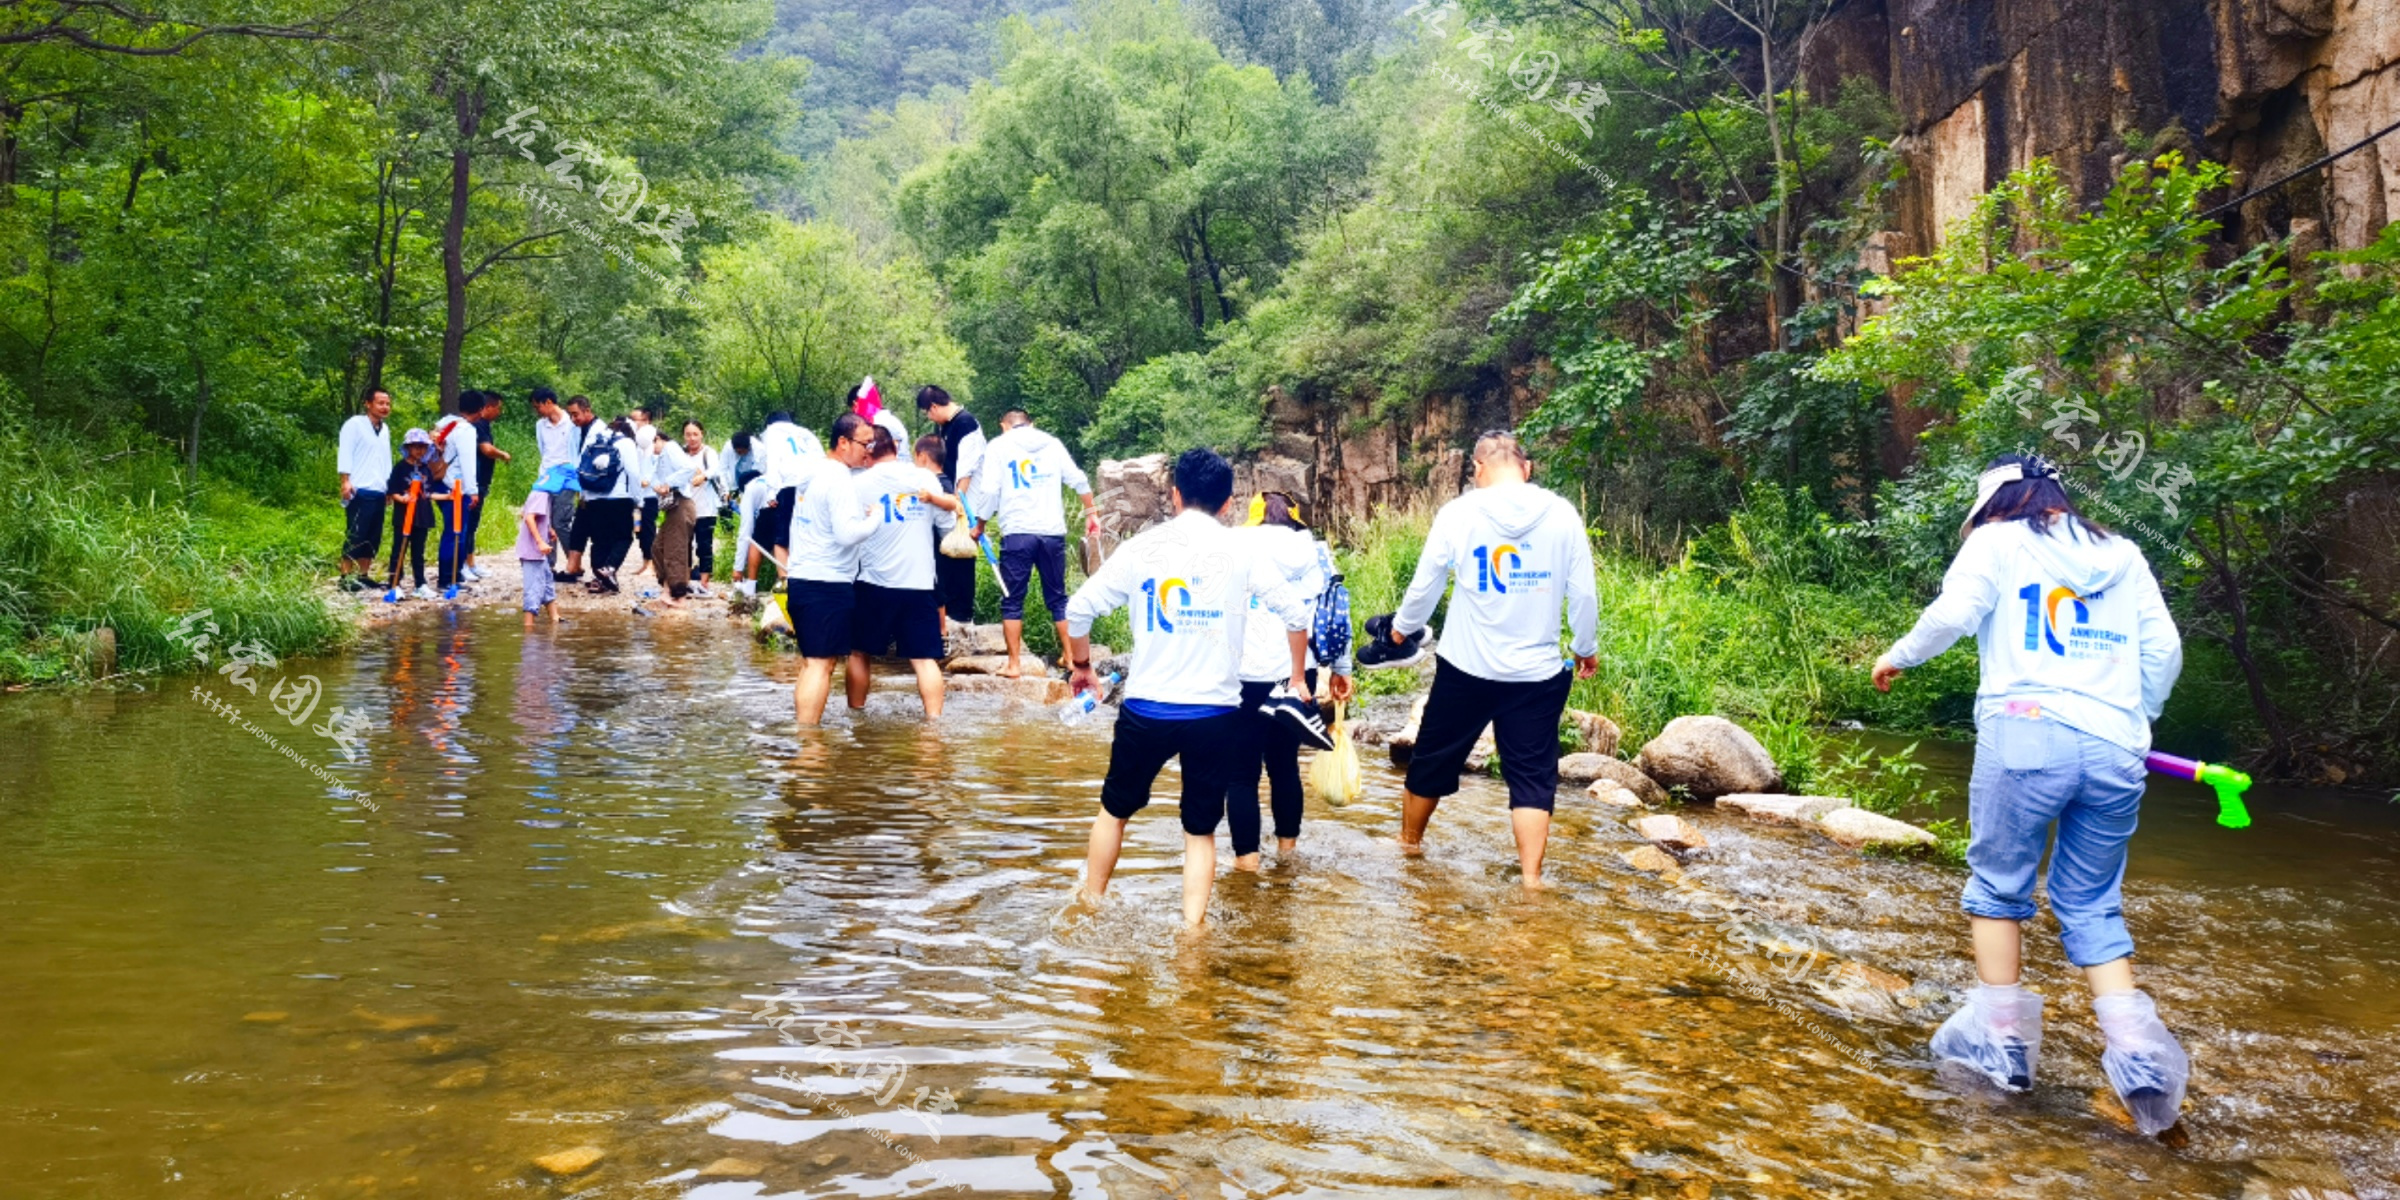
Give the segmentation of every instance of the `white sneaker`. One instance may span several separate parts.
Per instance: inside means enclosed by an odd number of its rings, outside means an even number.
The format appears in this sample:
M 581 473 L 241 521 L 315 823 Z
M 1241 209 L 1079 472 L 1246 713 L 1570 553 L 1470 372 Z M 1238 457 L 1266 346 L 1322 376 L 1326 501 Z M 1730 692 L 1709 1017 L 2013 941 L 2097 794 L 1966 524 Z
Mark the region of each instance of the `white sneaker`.
M 713 598 L 715 594 L 709 588 L 707 584 L 697 582 L 690 584 L 689 595 L 704 598 Z
M 414 599 L 425 601 L 430 601 L 436 599 L 436 594 L 430 586 L 424 585 L 419 585 L 412 594 Z
M 746 597 L 753 596 L 755 592 L 755 581 L 746 579 L 736 582 L 735 587 L 737 594 Z
M 484 579 L 484 575 L 476 566 L 465 566 L 461 573 L 467 581 L 479 582 Z

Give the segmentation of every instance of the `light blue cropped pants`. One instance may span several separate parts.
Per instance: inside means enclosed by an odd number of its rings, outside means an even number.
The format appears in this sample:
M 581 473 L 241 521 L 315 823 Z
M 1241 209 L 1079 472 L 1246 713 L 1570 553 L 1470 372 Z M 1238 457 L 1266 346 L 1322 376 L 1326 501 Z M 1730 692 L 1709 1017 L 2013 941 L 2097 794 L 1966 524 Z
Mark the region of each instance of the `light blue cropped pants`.
M 2078 968 L 2098 965 L 2131 955 L 2134 948 L 2122 914 L 2122 880 L 2146 782 L 2146 765 L 2128 750 L 2049 719 L 1997 716 L 1986 719 L 1979 730 L 1970 784 L 1971 839 L 1967 857 L 1972 876 L 1962 896 L 1962 909 L 1974 916 L 2021 921 L 2035 916 L 2034 886 L 2052 827 L 2057 828 L 2045 888 L 2068 957 Z

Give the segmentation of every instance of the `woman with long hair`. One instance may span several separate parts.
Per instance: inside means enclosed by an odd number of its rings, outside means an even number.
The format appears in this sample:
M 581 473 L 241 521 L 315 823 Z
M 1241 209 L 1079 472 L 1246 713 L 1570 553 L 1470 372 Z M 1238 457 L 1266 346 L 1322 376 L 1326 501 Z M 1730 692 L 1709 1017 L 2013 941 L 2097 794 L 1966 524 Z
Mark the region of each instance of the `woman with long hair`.
M 1237 870 L 1258 870 L 1261 850 L 1260 774 L 1266 774 L 1279 858 L 1292 854 L 1300 831 L 1304 800 L 1298 757 L 1304 739 L 1320 747 L 1322 723 L 1314 703 L 1281 693 L 1280 685 L 1290 678 L 1290 651 L 1284 628 L 1253 601 L 1240 658 L 1242 742 L 1231 749 L 1235 757 L 1228 784 L 1226 806 Z M 1332 577 L 1331 551 L 1307 530 L 1300 503 L 1287 493 L 1268 491 L 1253 499 L 1248 524 L 1235 531 L 1236 542 L 1254 564 L 1264 564 L 1307 609 L 1313 626 L 1317 602 Z M 1332 698 L 1345 702 L 1351 697 L 1351 666 L 1345 649 L 1343 661 L 1323 665 L 1311 653 L 1307 678 L 1312 695 L 1317 694 L 1319 669 L 1330 668 Z
M 670 605 L 678 604 L 690 590 L 694 530 L 697 520 L 696 494 L 708 486 L 708 469 L 700 456 L 704 450 L 704 432 L 698 421 L 685 422 L 679 441 L 661 437 L 655 440 L 656 472 L 649 485 L 661 501 L 661 524 L 653 541 L 658 579 Z
M 2104 1071 L 2144 1134 L 2160 1133 L 2176 1124 L 2189 1071 L 2188 1057 L 2133 979 L 2131 940 L 2123 914 L 2122 883 L 2146 781 L 2152 727 L 2181 669 L 2181 643 L 2157 581 L 2137 547 L 2081 516 L 2052 466 L 2035 456 L 2008 454 L 1993 459 L 1982 476 L 1940 595 L 1872 670 L 1878 690 L 1971 633 L 1980 655 L 1976 748 L 1970 783 L 1970 876 L 1960 905 L 1968 915 L 1979 985 L 1932 1039 L 1934 1054 L 2016 1092 L 2031 1088 L 2040 1041 L 2042 998 L 2021 988 L 2022 922 L 2035 917 L 2034 891 L 2045 848 L 2055 839 L 2044 886 L 2068 959 L 2083 972 L 2105 1040 Z

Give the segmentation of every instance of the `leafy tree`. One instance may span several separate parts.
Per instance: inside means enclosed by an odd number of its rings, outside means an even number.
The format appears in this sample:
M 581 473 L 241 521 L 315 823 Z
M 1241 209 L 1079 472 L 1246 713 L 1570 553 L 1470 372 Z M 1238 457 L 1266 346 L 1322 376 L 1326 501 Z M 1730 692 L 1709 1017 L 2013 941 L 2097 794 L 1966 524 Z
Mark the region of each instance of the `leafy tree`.
M 1915 385 L 1918 401 L 1956 415 L 1932 440 L 1933 457 L 1960 469 L 1921 473 L 1894 495 L 1896 514 L 1958 509 L 1957 487 L 1992 452 L 2035 450 L 2062 463 L 2086 510 L 2143 543 L 2200 631 L 2220 642 L 2237 668 L 2265 742 L 2264 765 L 2291 770 L 2309 753 L 2368 762 L 2380 754 L 2377 705 L 2338 706 L 2313 693 L 2332 682 L 2308 665 L 2330 659 L 2364 665 L 2373 655 L 2325 643 L 2339 632 L 2309 617 L 2297 600 L 2351 612 L 2384 632 L 2400 630 L 2400 607 L 2324 556 L 2324 523 L 2353 487 L 2400 472 L 2400 360 L 2389 347 L 2400 313 L 2392 298 L 2400 241 L 2389 233 L 2370 251 L 2339 257 L 2315 284 L 2294 284 L 2278 242 L 2225 255 L 2200 201 L 2231 181 L 2227 168 L 2170 155 L 2128 165 L 2098 211 L 2084 212 L 2052 166 L 2037 161 L 1988 195 L 1931 256 L 1906 261 L 1870 291 L 1890 307 L 1816 369 L 1822 379 Z M 2391 682 L 2365 674 L 2335 685 L 2390 696 Z M 2323 716 L 2344 706 L 2370 724 L 2327 728 Z M 2298 707 L 2320 716 L 2305 737 L 2286 713 Z M 1922 503 L 1908 491 L 1938 491 L 1948 504 Z

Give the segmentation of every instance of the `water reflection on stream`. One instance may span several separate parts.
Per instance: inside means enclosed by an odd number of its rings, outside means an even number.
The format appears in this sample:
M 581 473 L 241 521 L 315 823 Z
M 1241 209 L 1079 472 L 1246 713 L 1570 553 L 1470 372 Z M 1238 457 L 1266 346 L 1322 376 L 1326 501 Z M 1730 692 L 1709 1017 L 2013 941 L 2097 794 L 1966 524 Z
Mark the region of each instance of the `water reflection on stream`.
M 791 730 L 787 667 L 723 627 L 585 621 L 529 638 L 504 614 L 402 627 L 343 660 L 284 666 L 323 677 L 332 700 L 392 715 L 349 776 L 377 808 L 349 802 L 185 693 L 15 697 L 0 706 L 0 1030 L 0 1193 L 10 1196 L 913 1195 L 1619 1194 L 1677 1196 L 2226 1196 L 2346 1177 L 2358 1196 L 2400 1196 L 2400 834 L 2386 805 L 2262 797 L 2253 831 L 2217 832 L 2200 795 L 2153 792 L 2128 904 L 2150 984 L 2196 1059 L 2190 1145 L 2181 1152 L 2119 1132 L 2094 1111 L 2098 1042 L 2046 921 L 2035 931 L 2032 980 L 2051 996 L 2042 1088 L 2004 1104 L 1939 1086 L 1921 1048 L 1966 973 L 1953 874 L 1856 858 L 1803 836 L 1692 813 L 1715 844 L 1677 890 L 1615 861 L 1631 835 L 1582 805 L 1563 805 L 1549 894 L 1517 889 L 1496 790 L 1449 805 L 1423 863 L 1393 853 L 1397 777 L 1372 767 L 1366 803 L 1312 814 L 1299 861 L 1223 882 L 1211 935 L 1178 938 L 1172 810 L 1139 819 L 1116 900 L 1093 919 L 1063 918 L 1106 756 L 1106 728 L 1064 730 L 1038 712 L 963 697 L 929 730 L 902 694 L 806 740 Z M 565 1182 L 531 1160 L 585 1145 L 606 1158 Z M 327 742 L 301 731 L 285 744 L 338 764 Z

